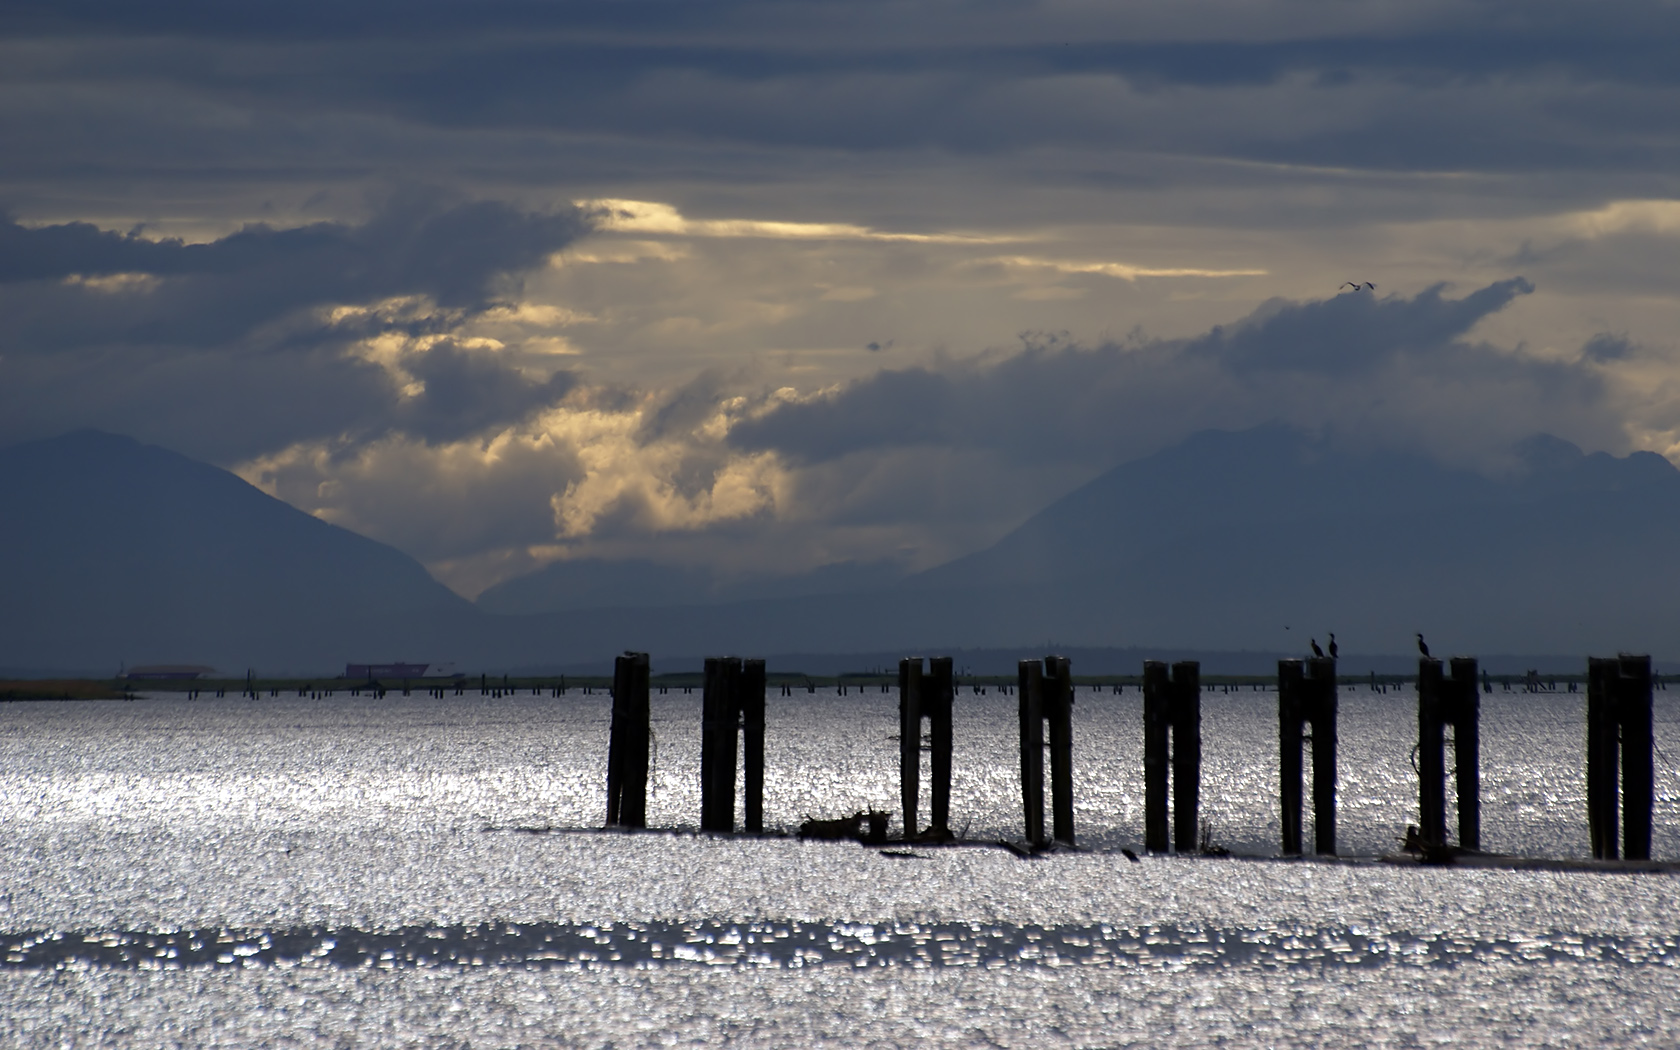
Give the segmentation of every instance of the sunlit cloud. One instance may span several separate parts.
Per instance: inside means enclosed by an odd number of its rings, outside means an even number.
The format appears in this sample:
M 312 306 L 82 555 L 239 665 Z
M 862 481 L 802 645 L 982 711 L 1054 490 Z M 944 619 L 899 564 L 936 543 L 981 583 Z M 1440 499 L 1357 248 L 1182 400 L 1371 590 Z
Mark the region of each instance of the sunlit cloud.
M 851 223 L 816 223 L 753 219 L 691 219 L 683 216 L 674 205 L 658 202 L 613 199 L 576 201 L 578 207 L 596 217 L 596 229 L 619 233 L 656 234 L 708 238 L 746 238 L 808 240 L 853 240 L 936 244 L 979 245 L 1007 243 L 1021 239 L 1014 236 L 957 232 L 917 233 L 883 231 Z
M 1223 278 L 1265 276 L 1268 270 L 1255 268 L 1235 269 L 1222 269 L 1191 267 L 1155 267 L 1115 262 L 1062 260 L 1024 256 L 1001 256 L 984 261 L 1025 269 L 1047 269 L 1066 274 L 1097 274 L 1131 282 L 1143 278 Z

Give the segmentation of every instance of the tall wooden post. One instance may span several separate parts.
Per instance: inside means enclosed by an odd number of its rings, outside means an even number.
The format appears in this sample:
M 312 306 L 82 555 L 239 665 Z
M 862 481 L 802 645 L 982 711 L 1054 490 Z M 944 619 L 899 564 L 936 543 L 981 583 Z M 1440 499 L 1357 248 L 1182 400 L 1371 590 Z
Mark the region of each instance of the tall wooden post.
M 902 813 L 905 838 L 914 839 L 919 833 L 920 749 L 921 738 L 923 675 L 922 658 L 901 658 L 899 669 L 900 759 Z
M 763 805 L 765 762 L 764 746 L 765 740 L 766 684 L 765 660 L 747 659 L 742 662 L 739 705 L 742 713 L 742 729 L 744 798 L 743 803 L 745 830 L 758 834 L 763 831 Z
M 1451 663 L 1451 682 L 1456 693 L 1453 705 L 1454 745 L 1460 846 L 1467 849 L 1480 850 L 1479 706 L 1481 693 L 1478 683 L 1478 664 L 1474 658 L 1452 658 Z
M 735 774 L 739 719 L 738 693 L 742 667 L 740 658 L 706 658 L 704 666 L 701 759 L 701 828 L 708 831 L 732 831 L 734 827 Z
M 1037 660 L 1023 660 L 1018 663 L 1018 711 L 1020 724 L 1022 785 L 1026 842 L 1035 847 L 1045 844 L 1043 801 L 1043 765 L 1044 743 L 1042 690 L 1043 686 L 1043 667 Z
M 1419 657 L 1418 685 L 1419 748 L 1418 755 L 1420 818 L 1420 837 L 1425 846 L 1438 847 L 1446 843 L 1445 810 L 1444 727 L 1447 701 L 1441 661 L 1431 657 Z
M 607 776 L 607 822 L 609 826 L 646 827 L 646 805 L 650 734 L 649 677 L 649 654 L 627 652 L 616 659 Z
M 1650 656 L 1622 654 L 1618 658 L 1618 715 L 1621 727 L 1622 791 L 1624 838 L 1623 856 L 1631 860 L 1649 860 L 1654 792 L 1652 672 Z
M 1069 658 L 1052 656 L 1045 659 L 1045 673 L 1043 677 L 1043 712 L 1048 721 L 1050 744 L 1053 832 L 1055 841 L 1072 846 L 1075 842 L 1072 755 L 1071 709 L 1074 702 L 1071 664 Z
M 1198 850 L 1199 794 L 1201 762 L 1201 726 L 1199 661 L 1180 661 L 1173 666 L 1172 759 L 1173 777 L 1174 845 L 1179 854 Z
M 1302 753 L 1304 686 L 1304 669 L 1302 661 L 1295 659 L 1279 660 L 1278 672 L 1279 734 L 1280 748 L 1280 795 L 1282 850 L 1285 855 L 1301 854 L 1302 829 L 1303 757 Z
M 1166 852 L 1169 847 L 1168 795 L 1168 756 L 1171 719 L 1172 685 L 1167 664 L 1160 661 L 1145 661 L 1143 671 L 1143 712 L 1144 726 L 1143 755 L 1145 784 L 1144 847 L 1149 852 Z
M 1307 663 L 1307 681 L 1312 691 L 1310 713 L 1313 731 L 1313 792 L 1316 853 L 1333 856 L 1336 852 L 1336 800 L 1338 736 L 1337 725 L 1338 703 L 1335 658 L 1311 658 Z
M 955 696 L 955 683 L 952 657 L 937 657 L 929 660 L 929 674 L 923 679 L 922 704 L 930 722 L 931 752 L 931 802 L 932 830 L 941 837 L 949 834 L 950 806 L 953 766 L 953 712 Z
M 1589 658 L 1587 713 L 1586 776 L 1589 831 L 1594 858 L 1615 859 L 1618 854 L 1618 811 L 1617 798 L 1619 726 L 1615 706 L 1619 668 L 1617 659 Z

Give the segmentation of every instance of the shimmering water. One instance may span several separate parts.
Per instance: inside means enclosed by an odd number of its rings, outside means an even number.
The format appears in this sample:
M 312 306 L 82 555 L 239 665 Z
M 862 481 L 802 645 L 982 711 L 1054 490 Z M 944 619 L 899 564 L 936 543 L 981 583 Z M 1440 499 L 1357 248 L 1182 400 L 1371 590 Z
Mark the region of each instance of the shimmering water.
M 1023 860 L 997 849 L 876 850 L 851 844 L 531 830 L 592 827 L 602 820 L 608 697 L 189 700 L 0 705 L 0 1044 L 23 1046 L 521 1046 L 725 1044 L 947 1045 L 1674 1045 L 1680 1041 L 1680 886 L 1675 876 L 1403 869 L 1371 864 L 1123 857 L 1142 835 L 1140 698 L 1080 691 L 1075 730 L 1079 839 L 1091 852 Z M 1529 855 L 1586 855 L 1579 695 L 1493 694 L 1483 699 L 1484 846 Z M 826 692 L 770 698 L 766 819 L 776 829 L 869 806 L 897 810 L 897 719 L 892 695 Z M 1387 852 L 1415 813 L 1413 697 L 1342 692 L 1339 848 L 1350 856 Z M 1205 807 L 1215 839 L 1240 853 L 1272 854 L 1277 844 L 1275 694 L 1243 692 L 1204 695 Z M 975 838 L 1020 836 L 1014 698 L 963 694 L 957 717 L 953 824 Z M 699 695 L 654 697 L 657 750 L 649 821 L 673 827 L 697 824 Z M 1680 706 L 1659 692 L 1656 856 L 1680 858 Z

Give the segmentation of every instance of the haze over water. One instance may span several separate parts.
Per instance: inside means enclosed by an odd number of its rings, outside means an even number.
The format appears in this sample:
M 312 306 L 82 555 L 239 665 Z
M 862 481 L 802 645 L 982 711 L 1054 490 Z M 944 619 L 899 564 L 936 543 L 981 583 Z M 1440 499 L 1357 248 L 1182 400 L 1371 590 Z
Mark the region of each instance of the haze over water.
M 1141 704 L 1135 689 L 1122 696 L 1080 690 L 1074 712 L 1078 853 L 1022 861 L 1001 849 L 918 849 L 901 858 L 855 844 L 581 832 L 601 822 L 609 697 L 241 699 L 15 704 L 0 707 L 0 1041 L 17 1046 L 617 1046 L 731 1042 L 743 1045 L 1322 1045 L 1354 1039 L 1373 1045 L 1672 1045 L 1680 1028 L 1675 876 L 1411 869 L 1375 865 L 1122 856 L 1142 839 Z M 1587 855 L 1581 761 L 1583 695 L 1495 693 L 1482 698 L 1484 847 L 1533 856 Z M 897 811 L 896 696 L 831 690 L 769 699 L 765 822 L 777 830 L 870 806 Z M 1340 851 L 1359 857 L 1389 851 L 1415 813 L 1414 694 L 1341 691 Z M 1204 811 L 1216 840 L 1241 854 L 1277 852 L 1275 693 L 1204 691 Z M 1015 698 L 962 692 L 957 705 L 953 825 L 974 838 L 1020 835 Z M 649 823 L 690 829 L 698 822 L 699 693 L 653 697 L 657 746 Z M 1655 857 L 1680 857 L 1680 781 L 1673 761 L 1680 704 L 1658 692 Z

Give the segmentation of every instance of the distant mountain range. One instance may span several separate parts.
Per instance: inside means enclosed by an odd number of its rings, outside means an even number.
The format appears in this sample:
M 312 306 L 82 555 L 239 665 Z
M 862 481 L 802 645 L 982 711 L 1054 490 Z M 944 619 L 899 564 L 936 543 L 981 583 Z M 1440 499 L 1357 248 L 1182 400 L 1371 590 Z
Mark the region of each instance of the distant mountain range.
M 1021 647 L 1127 647 L 1296 653 L 1334 629 L 1345 653 L 1405 654 L 1420 629 L 1440 652 L 1569 654 L 1634 649 L 1672 656 L 1680 633 L 1680 471 L 1655 453 L 1583 455 L 1574 445 L 1542 435 L 1521 446 L 1511 476 L 1493 479 L 1407 454 L 1351 450 L 1280 426 L 1204 433 L 1154 456 L 1119 466 L 1047 507 L 990 548 L 908 578 L 886 565 L 842 565 L 801 577 L 736 581 L 648 562 L 567 562 L 487 591 L 476 606 L 447 591 L 405 554 L 300 513 L 223 471 L 126 438 L 86 431 L 0 451 L 0 670 L 114 672 L 119 664 L 177 661 L 314 674 L 367 660 L 451 661 L 464 670 L 580 666 L 632 647 L 684 664 L 706 653 L 876 653 Z

